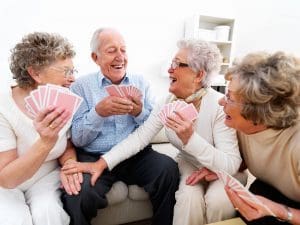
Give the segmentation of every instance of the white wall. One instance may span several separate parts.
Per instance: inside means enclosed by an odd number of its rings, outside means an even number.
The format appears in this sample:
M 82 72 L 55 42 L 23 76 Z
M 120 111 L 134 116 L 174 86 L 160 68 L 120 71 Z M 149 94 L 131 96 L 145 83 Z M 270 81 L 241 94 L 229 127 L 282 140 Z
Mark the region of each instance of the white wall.
M 283 50 L 300 55 L 300 50 L 298 43 L 300 39 L 300 16 L 298 12 L 300 4 L 299 0 L 250 0 L 246 1 L 234 0 L 151 0 L 125 0 L 106 1 L 100 0 L 78 1 L 64 0 L 29 0 L 25 1 L 9 0 L 0 2 L 0 23 L 1 27 L 0 44 L 0 89 L 7 87 L 11 76 L 8 65 L 9 51 L 24 34 L 35 31 L 57 32 L 68 38 L 74 45 L 77 52 L 75 63 L 81 75 L 97 69 L 90 58 L 89 43 L 91 35 L 96 28 L 104 26 L 111 26 L 120 30 L 124 35 L 128 45 L 129 61 L 129 70 L 139 72 L 146 76 L 152 84 L 157 93 L 167 92 L 168 78 L 160 75 L 163 67 L 176 51 L 176 41 L 183 37 L 184 19 L 196 13 L 225 17 L 232 17 L 236 18 L 235 37 L 236 41 L 234 55 L 241 56 L 251 51 L 264 50 L 272 51 Z

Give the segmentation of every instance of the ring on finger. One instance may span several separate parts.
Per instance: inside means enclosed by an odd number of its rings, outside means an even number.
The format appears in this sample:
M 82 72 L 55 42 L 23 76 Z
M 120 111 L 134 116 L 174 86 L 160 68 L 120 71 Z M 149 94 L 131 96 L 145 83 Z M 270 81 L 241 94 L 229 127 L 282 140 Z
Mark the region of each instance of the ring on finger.
M 48 126 L 49 128 L 54 129 L 55 128 L 52 123 L 49 125 Z
M 234 208 L 236 209 L 234 210 L 239 211 L 239 208 L 237 207 Z

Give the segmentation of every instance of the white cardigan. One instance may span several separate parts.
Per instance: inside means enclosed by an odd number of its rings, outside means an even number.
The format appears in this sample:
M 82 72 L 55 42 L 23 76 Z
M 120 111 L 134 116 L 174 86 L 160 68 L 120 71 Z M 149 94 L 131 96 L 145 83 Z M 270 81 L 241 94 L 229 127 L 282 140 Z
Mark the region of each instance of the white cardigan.
M 183 145 L 181 141 L 173 130 L 169 129 L 166 129 L 166 134 L 171 144 L 180 150 L 180 156 L 184 158 L 198 168 L 205 167 L 211 170 L 223 170 L 231 174 L 233 174 L 237 172 L 241 162 L 237 139 L 235 130 L 227 127 L 224 123 L 225 115 L 221 106 L 219 106 L 218 101 L 223 95 L 210 88 L 209 87 L 207 94 L 203 96 L 199 113 L 195 123 L 195 130 L 193 134 L 186 145 Z M 138 128 L 124 140 L 115 146 L 108 152 L 102 156 L 107 163 L 110 170 L 114 168 L 119 163 L 126 159 L 127 159 L 136 154 L 146 146 L 149 144 L 152 139 L 163 127 L 163 125 L 158 116 L 163 104 L 158 104 L 153 110 L 145 123 Z

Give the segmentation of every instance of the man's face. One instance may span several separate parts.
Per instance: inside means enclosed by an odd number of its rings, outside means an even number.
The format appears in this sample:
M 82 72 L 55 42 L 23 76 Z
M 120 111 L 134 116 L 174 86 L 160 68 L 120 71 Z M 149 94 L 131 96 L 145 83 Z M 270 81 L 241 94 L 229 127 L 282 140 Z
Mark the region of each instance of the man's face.
M 115 84 L 119 84 L 123 78 L 126 72 L 128 57 L 127 59 L 126 47 L 125 42 L 122 36 L 117 32 L 113 30 L 105 30 L 100 33 L 99 37 L 100 45 L 97 53 L 93 58 L 95 62 L 99 65 L 103 74 Z

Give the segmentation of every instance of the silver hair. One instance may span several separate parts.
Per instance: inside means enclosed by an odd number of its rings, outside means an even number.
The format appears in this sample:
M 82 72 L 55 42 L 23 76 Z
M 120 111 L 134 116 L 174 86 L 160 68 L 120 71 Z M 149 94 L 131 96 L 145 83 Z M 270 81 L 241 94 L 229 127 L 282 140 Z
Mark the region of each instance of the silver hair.
M 220 67 L 222 59 L 222 55 L 221 55 L 220 51 L 216 45 L 202 40 L 196 39 L 190 39 L 188 40 L 180 40 L 176 45 L 181 49 L 187 49 L 188 51 L 187 62 L 193 71 L 198 72 L 204 70 L 206 74 L 201 82 L 202 87 L 207 87 L 211 85 L 211 81 L 214 74 L 216 74 L 220 71 Z
M 236 65 L 229 69 L 225 77 L 229 80 L 233 79 L 237 79 L 238 86 L 236 92 L 243 103 L 241 114 L 244 118 L 253 121 L 254 124 L 262 124 L 274 129 L 282 129 L 294 125 L 299 118 L 300 98 L 300 64 L 299 59 L 281 52 L 278 52 L 274 54 L 269 54 L 262 52 L 257 53 L 253 53 L 246 56 Z
M 104 28 L 98 28 L 93 34 L 92 38 L 90 42 L 90 46 L 91 52 L 98 53 L 99 53 L 98 50 L 101 44 L 100 39 L 99 41 L 99 36 L 103 31 L 110 30 L 115 30 L 115 29 L 107 27 L 102 27 Z
M 102 32 L 108 28 L 98 28 L 93 34 L 92 38 L 90 42 L 90 46 L 91 52 L 97 53 L 98 52 L 99 44 L 100 46 L 99 38 L 98 38 L 101 32 Z

